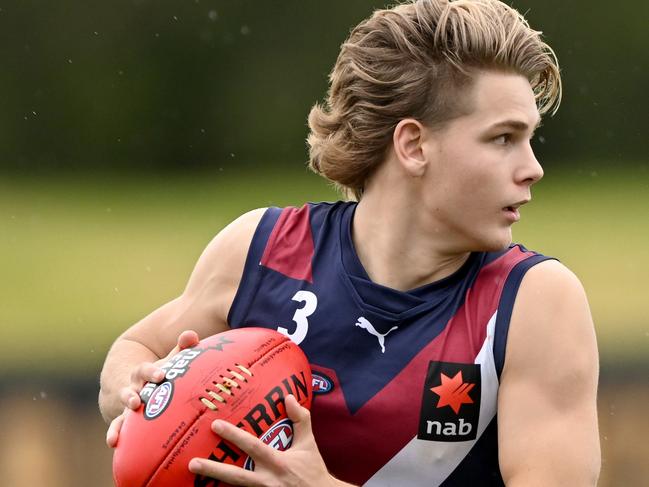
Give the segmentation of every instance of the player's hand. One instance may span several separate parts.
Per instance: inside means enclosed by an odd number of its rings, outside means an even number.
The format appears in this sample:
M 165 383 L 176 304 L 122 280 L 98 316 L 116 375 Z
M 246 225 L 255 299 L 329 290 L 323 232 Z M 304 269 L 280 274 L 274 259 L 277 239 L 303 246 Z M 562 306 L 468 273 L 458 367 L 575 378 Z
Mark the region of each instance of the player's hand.
M 158 383 L 163 381 L 165 376 L 165 371 L 161 368 L 167 361 L 181 350 L 195 346 L 199 342 L 199 338 L 196 332 L 188 330 L 181 333 L 178 338 L 177 344 L 166 357 L 155 362 L 144 362 L 137 366 L 132 370 L 129 385 L 121 389 L 119 395 L 122 405 L 126 408 L 134 410 L 138 409 L 141 403 L 140 395 L 139 394 L 145 383 L 149 382 Z
M 293 422 L 294 434 L 291 447 L 285 451 L 276 450 L 249 433 L 225 421 L 215 420 L 212 425 L 212 430 L 222 438 L 236 445 L 255 461 L 255 470 L 251 471 L 235 466 L 196 457 L 190 461 L 189 468 L 192 473 L 210 478 L 218 479 L 233 485 L 242 485 L 254 487 L 282 485 L 291 486 L 306 486 L 310 487 L 321 486 L 338 486 L 345 485 L 330 475 L 319 452 L 312 432 L 309 410 L 301 406 L 293 395 L 288 395 L 285 400 L 287 415 Z
M 125 415 L 127 409 L 136 410 L 141 406 L 141 399 L 139 394 L 145 383 L 149 382 L 158 383 L 164 381 L 165 373 L 161 366 L 172 357 L 182 350 L 193 347 L 198 344 L 199 340 L 198 334 L 190 329 L 181 333 L 178 338 L 177 344 L 166 357 L 155 362 L 145 362 L 140 364 L 133 369 L 131 373 L 129 385 L 121 389 L 119 393 L 119 397 L 121 404 L 125 407 L 125 412 L 116 417 L 110 424 L 107 432 L 106 441 L 107 445 L 112 448 L 116 446 L 118 437 Z

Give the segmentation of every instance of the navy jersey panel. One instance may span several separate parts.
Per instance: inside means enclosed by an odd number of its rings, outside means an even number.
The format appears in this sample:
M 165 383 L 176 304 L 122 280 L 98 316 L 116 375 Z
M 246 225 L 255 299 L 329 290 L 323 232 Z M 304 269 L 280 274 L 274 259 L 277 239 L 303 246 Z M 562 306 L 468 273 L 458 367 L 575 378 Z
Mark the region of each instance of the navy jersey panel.
M 300 208 L 268 209 L 253 238 L 241 281 L 228 318 L 231 327 L 260 326 L 279 330 L 300 344 L 310 361 L 314 375 L 313 430 L 328 469 L 338 478 L 360 485 L 453 485 L 454 478 L 471 479 L 476 484 L 497 472 L 497 439 L 494 430 L 498 381 L 497 363 L 504 361 L 506 333 L 516 292 L 525 270 L 544 258 L 517 245 L 498 253 L 473 253 L 458 271 L 445 279 L 405 292 L 378 285 L 368 277 L 354 249 L 350 231 L 356 203 L 313 203 Z M 500 343 L 494 348 L 494 335 Z
M 505 487 L 498 465 L 498 450 L 492 446 L 497 444 L 497 420 L 495 417 L 469 453 L 447 479 L 443 481 L 440 487 L 466 487 L 470 486 L 489 487 Z M 476 482 L 476 478 L 480 478 L 479 483 Z

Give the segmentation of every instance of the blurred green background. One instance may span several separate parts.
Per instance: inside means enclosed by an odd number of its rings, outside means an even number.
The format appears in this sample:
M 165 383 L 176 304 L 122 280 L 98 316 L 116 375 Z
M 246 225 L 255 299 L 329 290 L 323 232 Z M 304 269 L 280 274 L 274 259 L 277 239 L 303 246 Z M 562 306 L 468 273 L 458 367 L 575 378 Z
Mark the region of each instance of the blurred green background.
M 120 332 L 159 305 L 180 294 L 200 251 L 226 223 L 250 208 L 338 198 L 332 188 L 305 169 L 308 110 L 327 90 L 327 75 L 350 28 L 384 1 L 296 1 L 120 0 L 113 2 L 0 0 L 0 271 L 4 277 L 0 282 L 0 426 L 10 439 L 0 447 L 0 483 L 12 486 L 39 485 L 41 470 L 50 486 L 110 485 L 110 452 L 102 446 L 104 427 L 96 411 L 97 376 L 109 345 Z M 564 74 L 564 102 L 557 116 L 545 120 L 534 143 L 547 174 L 515 229 L 515 238 L 528 247 L 559 258 L 580 276 L 589 294 L 599 340 L 602 365 L 600 412 L 604 466 L 601 485 L 644 485 L 649 473 L 641 459 L 649 455 L 644 444 L 649 431 L 643 411 L 649 396 L 649 312 L 647 307 L 649 262 L 649 159 L 647 152 L 649 64 L 647 60 L 649 2 L 612 3 L 603 1 L 518 0 L 514 4 L 555 48 Z M 24 468 L 26 459 L 44 468 Z

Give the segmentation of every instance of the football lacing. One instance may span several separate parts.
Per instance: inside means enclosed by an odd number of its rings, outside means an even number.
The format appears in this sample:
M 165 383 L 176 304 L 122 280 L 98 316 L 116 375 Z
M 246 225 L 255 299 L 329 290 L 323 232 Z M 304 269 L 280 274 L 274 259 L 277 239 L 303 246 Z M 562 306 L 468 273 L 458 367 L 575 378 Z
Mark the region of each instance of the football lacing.
M 229 374 L 234 378 L 221 376 L 221 381 L 212 381 L 212 383 L 217 390 L 213 389 L 204 389 L 210 397 L 200 397 L 200 401 L 211 410 L 218 411 L 218 407 L 215 401 L 219 403 L 227 403 L 226 398 L 222 394 L 229 396 L 234 396 L 232 389 L 241 388 L 237 380 L 244 383 L 249 382 L 245 376 L 234 370 L 228 369 Z M 253 373 L 243 365 L 235 364 L 235 367 L 248 376 L 252 377 Z

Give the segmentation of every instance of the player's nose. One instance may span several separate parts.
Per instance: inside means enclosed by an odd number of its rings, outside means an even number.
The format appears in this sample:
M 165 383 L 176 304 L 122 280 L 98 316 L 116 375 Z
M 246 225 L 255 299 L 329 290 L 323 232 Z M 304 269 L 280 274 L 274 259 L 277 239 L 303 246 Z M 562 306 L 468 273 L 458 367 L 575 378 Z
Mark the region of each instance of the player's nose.
M 527 145 L 523 155 L 517 178 L 521 183 L 532 185 L 541 180 L 544 174 L 544 171 L 533 150 L 531 145 Z

